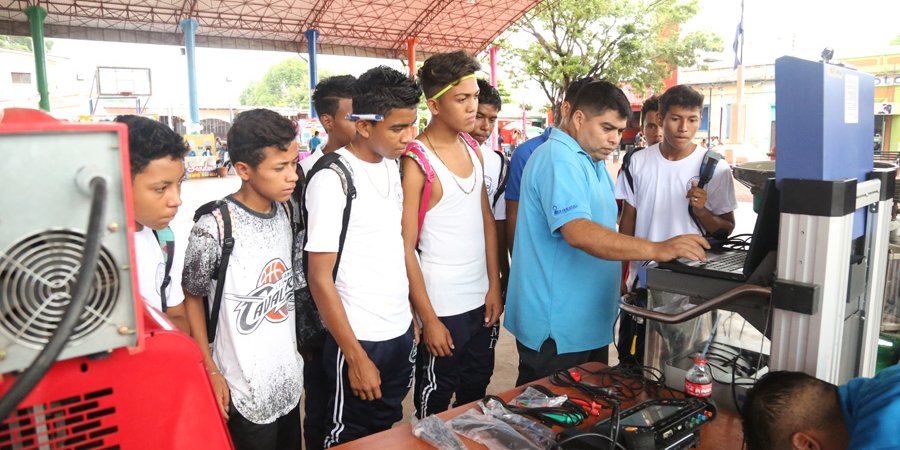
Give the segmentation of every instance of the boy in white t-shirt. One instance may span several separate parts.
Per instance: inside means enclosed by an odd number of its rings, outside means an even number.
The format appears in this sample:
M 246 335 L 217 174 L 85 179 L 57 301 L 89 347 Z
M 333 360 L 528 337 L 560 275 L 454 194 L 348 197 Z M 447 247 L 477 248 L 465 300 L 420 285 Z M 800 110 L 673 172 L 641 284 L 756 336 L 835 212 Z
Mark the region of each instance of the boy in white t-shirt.
M 236 173 L 243 180 L 240 189 L 223 200 L 229 219 L 218 209 L 199 217 L 191 231 L 186 253 L 182 284 L 193 337 L 199 346 L 217 398 L 236 450 L 299 450 L 301 439 L 299 404 L 302 388 L 303 361 L 297 350 L 294 299 L 296 276 L 293 266 L 293 233 L 286 207 L 280 204 L 289 200 L 297 180 L 296 167 L 299 148 L 294 127 L 290 120 L 271 110 L 255 109 L 239 114 L 228 134 L 229 149 Z M 210 327 L 215 326 L 215 338 L 210 342 L 203 296 L 208 296 L 213 304 L 217 283 L 224 283 L 218 317 L 211 318 Z M 218 279 L 227 226 L 229 222 L 233 247 L 227 263 L 224 279 Z
M 479 94 L 475 128 L 470 134 L 481 147 L 484 163 L 484 171 L 485 185 L 496 224 L 498 259 L 502 294 L 504 299 L 509 276 L 509 252 L 506 239 L 506 204 L 504 197 L 509 169 L 509 161 L 502 151 L 494 151 L 488 141 L 494 130 L 499 113 L 502 107 L 502 100 L 497 89 L 484 79 L 478 79 Z
M 129 132 L 129 144 L 133 200 L 136 230 L 134 239 L 139 289 L 142 299 L 150 305 L 165 312 L 176 328 L 190 334 L 184 303 L 184 295 L 181 285 L 181 259 L 176 257 L 174 237 L 168 227 L 182 202 L 180 196 L 181 184 L 184 177 L 184 158 L 189 150 L 182 137 L 160 122 L 134 115 L 117 116 L 116 121 L 127 125 Z
M 342 226 L 347 199 L 340 171 L 318 165 L 309 178 L 305 196 L 307 215 L 308 284 L 319 311 L 330 334 L 326 336 L 323 358 L 328 384 L 328 412 L 331 420 L 324 441 L 326 448 L 388 429 L 403 417 L 402 404 L 411 384 L 416 351 L 401 229 L 403 192 L 396 162 L 416 133 L 417 109 L 421 91 L 411 79 L 396 70 L 381 65 L 362 74 L 358 80 L 358 92 L 353 99 L 356 135 L 346 147 L 336 150 L 337 161 L 349 169 L 356 192 L 346 229 Z M 342 230 L 346 233 L 342 248 L 340 242 Z M 332 164 L 323 159 L 319 164 Z

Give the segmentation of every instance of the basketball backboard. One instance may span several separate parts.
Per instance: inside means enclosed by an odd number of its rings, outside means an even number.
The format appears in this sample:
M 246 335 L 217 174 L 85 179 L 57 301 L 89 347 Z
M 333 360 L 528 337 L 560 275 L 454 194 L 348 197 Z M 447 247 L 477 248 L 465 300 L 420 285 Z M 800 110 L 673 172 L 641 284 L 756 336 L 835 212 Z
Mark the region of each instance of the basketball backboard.
M 151 70 L 147 68 L 111 67 L 97 67 L 97 72 L 96 77 L 97 83 L 98 95 L 102 97 L 109 96 L 152 96 Z

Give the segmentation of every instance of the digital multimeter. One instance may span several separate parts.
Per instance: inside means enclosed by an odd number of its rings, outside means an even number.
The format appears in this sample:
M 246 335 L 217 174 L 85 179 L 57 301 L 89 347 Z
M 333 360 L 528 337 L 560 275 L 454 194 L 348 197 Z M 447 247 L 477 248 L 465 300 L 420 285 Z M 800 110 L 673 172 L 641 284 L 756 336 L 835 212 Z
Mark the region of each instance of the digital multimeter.
M 704 400 L 693 398 L 683 399 L 656 399 L 643 402 L 620 413 L 618 442 L 628 450 L 672 450 L 690 448 L 696 446 L 699 440 L 699 428 L 716 417 L 716 408 Z M 562 448 L 569 449 L 604 449 L 611 448 L 609 440 L 590 435 L 571 440 Z M 592 426 L 589 432 L 606 436 L 610 435 L 611 418 Z M 582 431 L 573 430 L 562 433 L 561 439 L 585 433 Z

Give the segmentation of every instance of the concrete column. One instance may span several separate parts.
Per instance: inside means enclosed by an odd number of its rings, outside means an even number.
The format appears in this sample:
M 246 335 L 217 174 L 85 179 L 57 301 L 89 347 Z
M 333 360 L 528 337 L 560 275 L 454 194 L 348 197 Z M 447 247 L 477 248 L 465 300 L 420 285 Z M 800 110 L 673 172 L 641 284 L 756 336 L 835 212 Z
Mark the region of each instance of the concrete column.
M 490 69 L 490 82 L 492 86 L 496 88 L 498 86 L 497 75 L 497 59 L 499 48 L 498 46 L 493 46 L 489 49 Z M 491 138 L 491 147 L 493 151 L 498 151 L 499 147 L 498 136 L 499 136 L 498 125 L 496 122 L 490 140 Z
M 409 76 L 412 80 L 416 78 L 416 51 L 417 39 L 413 38 L 408 38 L 406 41 L 407 45 L 408 59 L 408 64 Z

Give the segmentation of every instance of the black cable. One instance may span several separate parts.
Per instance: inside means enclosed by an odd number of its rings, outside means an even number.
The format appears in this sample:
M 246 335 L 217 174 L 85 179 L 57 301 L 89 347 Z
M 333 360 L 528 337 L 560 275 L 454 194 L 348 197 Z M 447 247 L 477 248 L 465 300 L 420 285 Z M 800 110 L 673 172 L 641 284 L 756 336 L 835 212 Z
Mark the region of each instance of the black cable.
M 92 197 L 84 251 L 78 275 L 69 304 L 53 335 L 32 363 L 16 380 L 0 401 L 0 422 L 5 421 L 20 403 L 40 381 L 60 354 L 75 328 L 86 306 L 87 298 L 93 284 L 94 274 L 99 258 L 101 248 L 102 226 L 105 214 L 107 195 L 106 181 L 101 176 L 91 180 Z
M 599 433 L 588 432 L 572 436 L 564 439 L 557 444 L 561 449 L 563 445 L 573 441 L 587 437 L 600 437 L 605 439 L 613 443 L 615 447 L 619 448 L 623 450 L 627 450 L 626 448 L 617 442 L 613 441 L 610 437 Z

